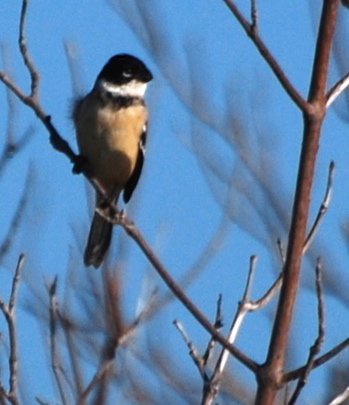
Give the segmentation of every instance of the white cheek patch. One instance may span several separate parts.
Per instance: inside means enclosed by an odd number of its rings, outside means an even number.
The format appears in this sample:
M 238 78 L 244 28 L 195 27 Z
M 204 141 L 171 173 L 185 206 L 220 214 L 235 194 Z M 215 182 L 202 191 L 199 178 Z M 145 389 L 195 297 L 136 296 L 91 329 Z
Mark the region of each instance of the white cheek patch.
M 101 80 L 98 86 L 103 90 L 110 93 L 115 96 L 128 97 L 136 97 L 143 98 L 147 88 L 147 83 L 143 83 L 135 80 L 130 81 L 130 82 L 123 85 L 116 85 L 112 83 Z

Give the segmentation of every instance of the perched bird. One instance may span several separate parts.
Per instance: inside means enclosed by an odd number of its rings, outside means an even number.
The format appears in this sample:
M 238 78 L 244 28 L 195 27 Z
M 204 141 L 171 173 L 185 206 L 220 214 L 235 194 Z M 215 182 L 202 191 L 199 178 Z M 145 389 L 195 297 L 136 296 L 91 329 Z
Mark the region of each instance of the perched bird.
M 125 203 L 129 201 L 140 177 L 144 159 L 148 114 L 144 97 L 148 82 L 152 80 L 153 76 L 143 62 L 136 57 L 126 54 L 119 54 L 111 58 L 100 72 L 90 93 L 77 101 L 74 108 L 73 115 L 78 145 L 82 158 L 86 160 L 89 174 L 95 178 L 102 187 L 110 201 L 117 202 L 121 192 Z M 84 262 L 86 266 L 93 265 L 96 269 L 101 265 L 111 242 L 112 230 L 112 224 L 95 211 L 84 255 Z M 96 207 L 100 206 L 101 196 L 97 192 L 96 201 Z

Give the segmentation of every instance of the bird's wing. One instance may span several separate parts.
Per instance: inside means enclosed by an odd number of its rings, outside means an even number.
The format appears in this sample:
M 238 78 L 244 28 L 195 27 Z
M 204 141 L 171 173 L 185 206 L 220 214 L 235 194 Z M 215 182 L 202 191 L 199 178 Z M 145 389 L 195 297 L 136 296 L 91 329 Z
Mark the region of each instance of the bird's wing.
M 123 192 L 123 199 L 126 204 L 130 199 L 137 184 L 142 170 L 144 159 L 145 152 L 146 136 L 147 134 L 146 129 L 146 125 L 140 138 L 138 154 L 136 164 L 131 176 L 126 184 L 126 185 Z

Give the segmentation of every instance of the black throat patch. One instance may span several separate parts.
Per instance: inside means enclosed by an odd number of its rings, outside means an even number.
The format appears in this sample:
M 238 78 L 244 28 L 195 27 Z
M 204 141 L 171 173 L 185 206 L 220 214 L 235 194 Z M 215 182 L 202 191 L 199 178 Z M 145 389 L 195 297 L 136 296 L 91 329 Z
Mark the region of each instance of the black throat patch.
M 103 105 L 106 106 L 108 105 L 114 107 L 115 109 L 126 108 L 133 106 L 140 106 L 138 105 L 144 106 L 145 102 L 143 98 L 142 97 L 128 96 L 124 96 L 118 95 L 108 91 L 101 91 L 103 92 L 99 92 L 100 100 L 101 100 Z

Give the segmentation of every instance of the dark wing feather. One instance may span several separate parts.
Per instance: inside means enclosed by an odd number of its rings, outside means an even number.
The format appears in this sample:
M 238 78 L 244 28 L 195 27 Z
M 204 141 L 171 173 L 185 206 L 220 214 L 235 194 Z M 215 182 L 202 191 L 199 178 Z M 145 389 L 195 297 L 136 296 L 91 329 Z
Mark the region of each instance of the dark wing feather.
M 142 170 L 144 159 L 145 152 L 146 136 L 146 130 L 144 130 L 141 136 L 136 164 L 131 176 L 125 186 L 123 193 L 123 199 L 126 204 L 129 201 L 132 196 L 134 190 L 137 185 Z

